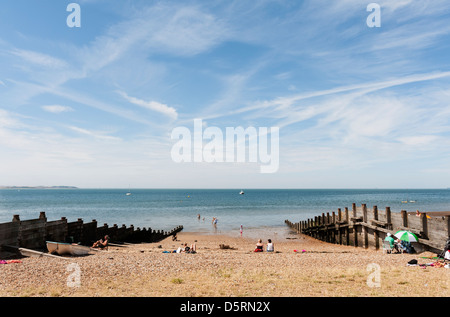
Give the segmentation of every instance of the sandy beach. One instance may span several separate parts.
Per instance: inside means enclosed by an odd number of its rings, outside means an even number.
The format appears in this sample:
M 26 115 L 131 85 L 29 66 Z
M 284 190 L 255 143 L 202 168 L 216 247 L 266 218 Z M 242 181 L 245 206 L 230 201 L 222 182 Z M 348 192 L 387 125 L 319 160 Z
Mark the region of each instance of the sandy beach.
M 417 259 L 420 264 L 432 263 L 436 260 L 422 258 L 436 255 L 429 252 L 418 254 L 384 254 L 380 251 L 329 244 L 285 230 L 285 232 L 266 232 L 265 236 L 260 232 L 244 232 L 244 236 L 225 234 L 203 234 L 187 232 L 178 233 L 177 242 L 169 238 L 159 242 L 121 246 L 111 246 L 108 250 L 81 257 L 72 257 L 65 260 L 46 257 L 30 257 L 18 259 L 22 262 L 0 265 L 0 296 L 63 297 L 232 297 L 361 297 L 396 296 L 445 297 L 450 296 L 449 269 L 430 266 L 423 268 L 419 266 L 407 266 L 408 260 Z M 269 237 L 274 241 L 275 252 L 254 253 L 257 234 L 266 243 Z M 189 244 L 196 243 L 197 254 L 167 253 L 175 250 L 184 242 Z M 220 248 L 222 243 L 227 249 Z

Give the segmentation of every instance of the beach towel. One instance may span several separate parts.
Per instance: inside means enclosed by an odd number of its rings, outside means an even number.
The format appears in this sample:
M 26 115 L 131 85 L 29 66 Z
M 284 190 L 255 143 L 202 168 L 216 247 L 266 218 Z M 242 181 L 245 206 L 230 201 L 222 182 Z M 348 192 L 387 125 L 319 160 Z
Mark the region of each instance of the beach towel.
M 0 260 L 0 264 L 5 264 L 18 263 L 22 263 L 22 261 L 18 260 Z

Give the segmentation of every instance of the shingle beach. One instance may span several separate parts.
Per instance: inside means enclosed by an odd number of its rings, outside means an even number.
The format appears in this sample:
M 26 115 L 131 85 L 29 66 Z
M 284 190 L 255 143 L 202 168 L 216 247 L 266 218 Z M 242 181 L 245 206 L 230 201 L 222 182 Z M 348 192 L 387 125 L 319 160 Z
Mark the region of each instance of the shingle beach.
M 416 254 L 384 254 L 380 251 L 324 243 L 305 236 L 292 233 L 287 235 L 274 233 L 260 237 L 265 243 L 269 237 L 275 244 L 275 252 L 253 253 L 257 239 L 253 236 L 233 236 L 229 234 L 207 234 L 180 232 L 174 242 L 171 237 L 159 242 L 121 246 L 110 246 L 108 250 L 81 257 L 72 257 L 65 260 L 48 257 L 34 257 L 20 258 L 21 263 L 0 264 L 0 296 L 63 297 L 79 296 L 84 297 L 220 297 L 299 297 L 398 296 L 445 297 L 450 295 L 449 269 L 435 266 L 420 267 L 407 265 L 411 259 L 417 259 L 420 265 L 434 263 L 431 252 Z M 183 243 L 196 244 L 197 250 L 196 254 L 172 253 Z

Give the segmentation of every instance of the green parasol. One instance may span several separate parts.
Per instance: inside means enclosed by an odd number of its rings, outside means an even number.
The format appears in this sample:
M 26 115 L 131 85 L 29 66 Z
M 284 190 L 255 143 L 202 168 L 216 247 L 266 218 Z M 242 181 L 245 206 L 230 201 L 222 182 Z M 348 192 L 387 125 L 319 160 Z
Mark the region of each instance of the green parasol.
M 403 230 L 401 230 L 394 234 L 394 236 L 403 241 L 412 242 L 418 242 L 419 238 L 413 233 L 409 231 Z

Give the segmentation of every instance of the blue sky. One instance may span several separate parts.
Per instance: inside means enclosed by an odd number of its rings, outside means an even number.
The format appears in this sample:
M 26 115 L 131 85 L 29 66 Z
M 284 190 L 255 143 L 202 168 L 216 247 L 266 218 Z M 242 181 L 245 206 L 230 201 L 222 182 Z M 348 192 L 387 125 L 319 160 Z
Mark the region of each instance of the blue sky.
M 0 185 L 70 185 L 82 187 L 199 188 L 431 188 L 450 187 L 450 18 L 450 8 L 445 0 L 415 1 L 409 0 L 377 1 L 381 8 L 381 27 L 369 28 L 366 23 L 368 1 L 353 0 L 325 1 L 242 0 L 210 1 L 89 0 L 79 1 L 46 0 L 36 1 L 0 1 Z M 275 173 L 262 175 L 256 163 L 175 163 L 171 157 L 171 130 L 181 126 L 192 127 L 195 118 L 202 119 L 205 127 L 280 127 L 279 170 Z M 81 28 L 69 28 L 66 23 L 68 3 L 79 3 L 81 10 Z

